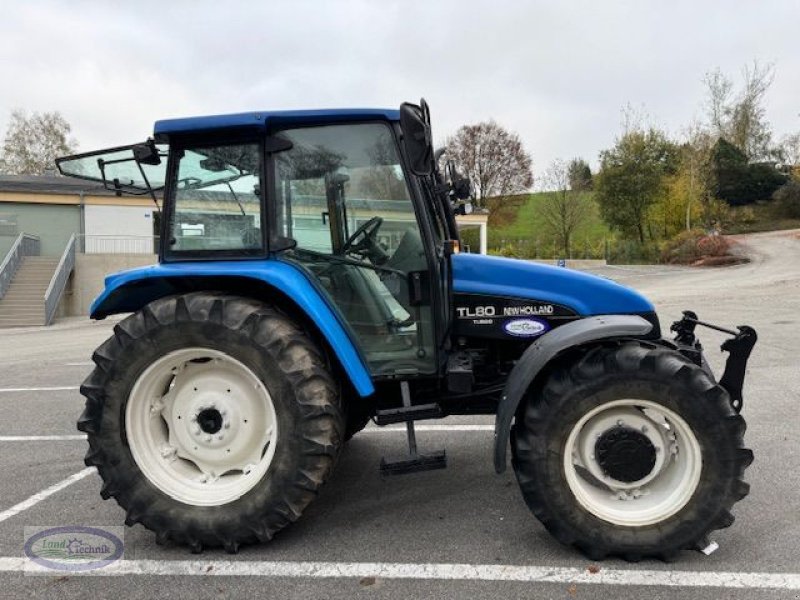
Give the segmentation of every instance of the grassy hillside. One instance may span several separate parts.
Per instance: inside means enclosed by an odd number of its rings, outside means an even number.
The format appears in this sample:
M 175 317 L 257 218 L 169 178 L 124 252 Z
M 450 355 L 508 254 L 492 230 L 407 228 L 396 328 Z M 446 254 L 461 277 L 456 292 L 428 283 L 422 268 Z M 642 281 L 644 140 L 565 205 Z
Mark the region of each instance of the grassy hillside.
M 513 254 L 520 257 L 533 258 L 552 258 L 563 253 L 555 250 L 553 236 L 549 233 L 542 214 L 542 203 L 548 193 L 535 193 L 527 196 L 514 219 L 506 225 L 489 227 L 489 253 Z M 589 215 L 584 225 L 575 233 L 572 244 L 572 253 L 574 258 L 595 257 L 602 257 L 605 240 L 610 237 L 609 230 L 600 218 L 598 208 L 590 193 L 584 193 L 583 200 L 590 204 Z

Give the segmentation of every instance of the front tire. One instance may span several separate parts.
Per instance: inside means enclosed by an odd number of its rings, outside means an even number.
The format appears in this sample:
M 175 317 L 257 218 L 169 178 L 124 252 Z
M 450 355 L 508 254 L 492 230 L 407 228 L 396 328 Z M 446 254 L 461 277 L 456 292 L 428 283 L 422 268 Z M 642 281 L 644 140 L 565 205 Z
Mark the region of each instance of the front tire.
M 156 533 L 159 543 L 171 540 L 199 552 L 205 547 L 222 546 L 234 553 L 241 544 L 268 540 L 286 525 L 298 519 L 331 473 L 341 447 L 344 431 L 344 419 L 336 386 L 318 349 L 300 327 L 276 309 L 246 298 L 199 292 L 157 300 L 115 326 L 113 335 L 92 356 L 97 367 L 80 388 L 87 405 L 77 427 L 88 434 L 89 447 L 85 464 L 96 466 L 103 480 L 102 497 L 114 497 L 126 512 L 126 526 L 140 523 Z
M 752 459 L 752 452 L 742 446 L 746 422 L 732 409 L 727 394 L 705 371 L 675 352 L 653 344 L 629 342 L 592 348 L 572 364 L 555 368 L 524 400 L 512 432 L 513 465 L 524 497 L 530 509 L 560 542 L 576 546 L 594 560 L 613 554 L 632 561 L 651 556 L 671 560 L 683 549 L 692 548 L 703 542 L 710 531 L 732 525 L 731 506 L 748 494 L 749 486 L 740 478 Z

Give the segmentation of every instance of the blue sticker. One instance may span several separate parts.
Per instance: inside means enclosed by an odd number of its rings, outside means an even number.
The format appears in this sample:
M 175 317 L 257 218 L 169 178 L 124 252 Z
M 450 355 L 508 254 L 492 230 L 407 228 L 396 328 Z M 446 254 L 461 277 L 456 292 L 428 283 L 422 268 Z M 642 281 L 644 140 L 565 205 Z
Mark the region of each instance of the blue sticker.
M 548 331 L 549 327 L 548 322 L 535 318 L 512 319 L 504 323 L 503 328 L 506 333 L 516 337 L 533 337 L 538 336 Z

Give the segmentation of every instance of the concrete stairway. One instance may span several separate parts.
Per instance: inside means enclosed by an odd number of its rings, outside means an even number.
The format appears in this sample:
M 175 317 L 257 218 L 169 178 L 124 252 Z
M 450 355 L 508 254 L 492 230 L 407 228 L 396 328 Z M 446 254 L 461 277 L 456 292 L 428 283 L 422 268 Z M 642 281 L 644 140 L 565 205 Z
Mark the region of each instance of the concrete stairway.
M 45 325 L 45 311 L 44 296 L 53 275 L 59 262 L 59 257 L 26 256 L 23 260 L 11 283 L 10 287 L 5 295 L 0 301 L 0 328 L 41 325 Z

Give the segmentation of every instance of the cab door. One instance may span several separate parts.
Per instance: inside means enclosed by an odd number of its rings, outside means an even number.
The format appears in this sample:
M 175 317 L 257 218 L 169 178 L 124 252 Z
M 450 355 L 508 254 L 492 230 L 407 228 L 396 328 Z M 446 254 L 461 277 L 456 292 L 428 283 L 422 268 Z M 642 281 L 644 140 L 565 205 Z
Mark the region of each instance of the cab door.
M 292 143 L 291 149 L 272 155 L 271 167 L 274 183 L 274 206 L 272 234 L 281 249 L 278 256 L 301 266 L 317 281 L 350 329 L 375 377 L 429 375 L 437 372 L 437 347 L 431 298 L 424 285 L 433 279 L 430 267 L 434 259 L 427 253 L 429 232 L 423 230 L 401 161 L 394 131 L 388 122 L 363 122 L 289 128 L 273 132 Z

